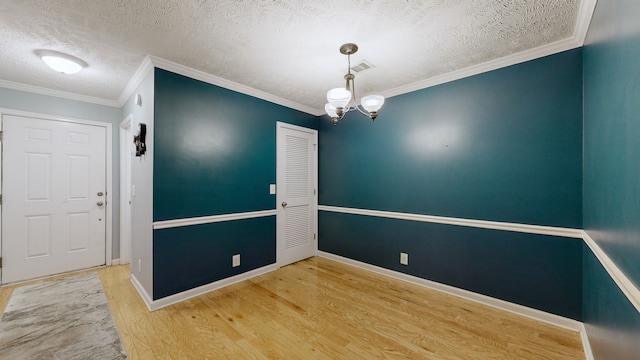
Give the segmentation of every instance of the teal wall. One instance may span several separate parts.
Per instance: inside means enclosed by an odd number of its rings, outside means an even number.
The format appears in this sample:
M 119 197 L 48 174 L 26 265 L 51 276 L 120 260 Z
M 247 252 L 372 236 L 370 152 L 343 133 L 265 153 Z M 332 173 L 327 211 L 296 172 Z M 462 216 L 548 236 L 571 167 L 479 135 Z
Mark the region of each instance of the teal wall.
M 584 249 L 584 270 L 583 274 L 584 280 L 583 319 L 593 354 L 595 359 L 638 359 L 640 352 L 640 316 L 637 309 L 630 302 L 589 248 L 585 244 Z
M 312 128 L 318 127 L 316 117 L 298 111 L 159 69 L 155 69 L 155 98 L 153 207 L 154 221 L 168 220 L 275 209 L 275 195 L 269 195 L 269 184 L 276 183 L 276 122 L 280 121 Z M 153 255 L 154 263 L 154 300 L 233 275 L 275 263 L 275 216 L 263 218 L 159 230 L 154 231 Z M 231 257 L 240 253 L 242 267 L 231 268 Z
M 636 1 L 611 0 L 598 2 L 589 30 L 584 51 L 584 228 L 597 243 L 636 286 L 640 287 L 640 68 L 640 3 Z M 626 359 L 637 358 L 640 353 L 640 315 L 604 272 L 594 258 L 585 257 L 585 282 L 584 318 L 595 356 L 599 359 Z
M 319 134 L 319 203 L 324 205 L 472 219 L 573 228 L 582 227 L 582 52 L 576 49 L 388 99 L 374 124 L 355 113 L 334 126 L 323 116 Z M 319 219 L 319 249 L 325 251 L 579 320 L 581 316 L 582 253 L 581 240 L 549 237 L 518 233 L 380 219 L 321 211 Z M 399 251 L 409 252 L 410 267 L 399 266 Z
M 458 226 L 326 212 L 319 212 L 321 250 L 366 263 L 426 279 L 574 319 L 581 320 L 582 292 L 582 241 L 578 239 Z M 409 266 L 399 264 L 399 252 L 409 253 Z
M 326 116 L 322 118 L 319 149 L 320 163 L 320 204 L 484 220 L 577 228 L 582 227 L 582 97 L 581 50 L 577 49 L 388 99 L 374 124 L 355 112 L 333 127 Z

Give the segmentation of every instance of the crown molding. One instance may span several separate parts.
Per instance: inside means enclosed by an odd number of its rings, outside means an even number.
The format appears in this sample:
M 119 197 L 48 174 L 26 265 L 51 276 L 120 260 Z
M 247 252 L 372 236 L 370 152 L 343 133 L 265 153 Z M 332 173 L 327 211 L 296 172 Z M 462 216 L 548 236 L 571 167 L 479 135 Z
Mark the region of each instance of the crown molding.
M 592 18 L 595 11 L 597 0 L 582 0 L 578 11 L 578 15 L 576 21 L 576 25 L 574 29 L 574 38 L 580 47 L 584 45 L 585 41 Z
M 173 62 L 154 56 L 149 56 L 152 64 L 156 67 L 182 75 L 214 85 L 238 92 L 293 109 L 310 114 L 315 114 L 316 109 L 270 94 L 261 90 L 256 89 L 216 76 Z
M 400 95 L 457 80 L 506 67 L 543 57 L 584 46 L 585 40 L 595 8 L 597 0 L 584 0 L 580 2 L 575 28 L 571 37 L 542 46 L 465 68 L 423 80 L 382 92 L 381 94 L 387 98 Z M 320 114 L 324 114 L 324 109 L 318 110 Z
M 52 89 L 31 85 L 0 79 L 0 87 L 37 94 L 48 96 L 83 102 L 112 107 L 121 107 L 117 101 L 89 96 L 58 90 Z
M 143 61 L 140 65 L 119 96 L 118 100 L 119 108 L 125 105 L 127 101 L 133 94 L 138 87 L 143 81 L 149 72 L 153 69 L 153 65 L 151 61 L 149 56 L 146 56 Z
M 0 80 L 0 87 L 50 96 L 114 107 L 122 107 L 152 68 L 156 67 L 257 98 L 316 116 L 325 115 L 324 109 L 319 109 L 282 98 L 266 92 L 197 70 L 151 55 L 147 55 L 131 79 L 122 91 L 117 101 L 83 95 L 4 80 Z M 382 92 L 381 95 L 388 98 L 419 90 L 483 73 L 583 46 L 596 5 L 598 0 L 584 0 L 580 2 L 573 35 L 569 38 L 522 52 L 423 80 Z

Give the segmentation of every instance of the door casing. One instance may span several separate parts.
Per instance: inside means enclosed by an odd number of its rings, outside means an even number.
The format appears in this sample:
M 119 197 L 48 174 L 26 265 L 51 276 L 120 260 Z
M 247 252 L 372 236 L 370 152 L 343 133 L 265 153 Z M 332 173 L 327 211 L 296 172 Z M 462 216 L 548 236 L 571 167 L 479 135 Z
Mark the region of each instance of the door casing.
M 120 147 L 120 225 L 120 249 L 119 264 L 127 264 L 131 262 L 131 189 L 132 181 L 131 168 L 133 136 L 132 126 L 133 122 L 133 117 L 130 113 L 121 123 L 119 127 Z

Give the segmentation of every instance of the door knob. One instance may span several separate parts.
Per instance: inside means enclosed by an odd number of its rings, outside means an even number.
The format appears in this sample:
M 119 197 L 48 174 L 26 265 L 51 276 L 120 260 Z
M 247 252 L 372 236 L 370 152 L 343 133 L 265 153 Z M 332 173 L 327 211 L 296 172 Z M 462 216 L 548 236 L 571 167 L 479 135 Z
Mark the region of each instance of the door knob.
M 98 201 L 97 204 L 98 206 L 102 206 L 105 204 L 101 201 Z
M 103 192 L 99 192 L 98 191 L 97 196 L 103 196 Z
M 282 202 L 282 204 L 281 204 L 283 208 L 286 208 L 287 204 L 286 202 Z

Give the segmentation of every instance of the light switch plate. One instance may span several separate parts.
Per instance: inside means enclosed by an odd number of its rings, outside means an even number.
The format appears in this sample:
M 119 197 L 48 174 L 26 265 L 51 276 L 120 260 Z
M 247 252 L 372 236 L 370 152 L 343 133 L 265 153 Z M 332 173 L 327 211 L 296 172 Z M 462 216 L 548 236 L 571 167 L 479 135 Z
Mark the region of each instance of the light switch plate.
M 270 193 L 271 195 L 276 194 L 276 184 L 270 184 Z

